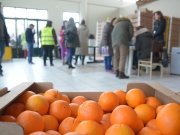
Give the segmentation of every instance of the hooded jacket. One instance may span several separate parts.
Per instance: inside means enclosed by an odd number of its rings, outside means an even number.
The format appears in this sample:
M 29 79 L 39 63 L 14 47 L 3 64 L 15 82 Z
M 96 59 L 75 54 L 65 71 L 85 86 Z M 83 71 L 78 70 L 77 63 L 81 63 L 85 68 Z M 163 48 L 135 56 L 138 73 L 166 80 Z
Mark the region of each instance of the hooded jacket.
M 134 34 L 134 30 L 132 24 L 128 18 L 117 18 L 114 23 L 114 25 L 115 25 L 113 30 L 112 33 L 112 45 L 113 47 L 116 45 L 122 44 L 120 45 L 125 45 L 129 46 L 129 42 L 130 42 Z
M 79 47 L 80 47 L 80 43 L 78 34 L 77 30 L 77 26 L 76 28 L 75 23 L 71 22 L 67 22 L 66 27 L 66 32 L 70 31 L 74 36 L 74 41 L 72 42 L 65 41 L 65 44 L 66 48 Z
M 150 58 L 151 47 L 152 43 L 152 35 L 147 28 L 142 28 L 136 32 L 136 41 L 135 45 L 137 52 L 137 57 L 140 59 Z
M 109 48 L 109 55 L 113 55 L 112 42 L 111 35 L 113 30 L 113 26 L 111 25 L 112 24 L 107 22 L 103 29 L 103 31 L 101 43 L 101 47 L 106 46 L 110 47 Z M 100 50 L 101 52 L 101 49 Z
M 89 30 L 87 26 L 85 25 L 81 25 L 78 27 L 78 31 L 77 29 L 78 33 L 80 42 L 80 47 L 76 48 L 76 55 L 88 55 L 88 44 Z

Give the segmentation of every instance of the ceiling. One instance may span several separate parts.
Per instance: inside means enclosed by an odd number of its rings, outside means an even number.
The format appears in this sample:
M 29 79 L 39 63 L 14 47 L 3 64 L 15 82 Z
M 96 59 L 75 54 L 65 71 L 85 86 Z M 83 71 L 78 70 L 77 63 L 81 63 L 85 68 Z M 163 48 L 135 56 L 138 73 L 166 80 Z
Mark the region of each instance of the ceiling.
M 93 4 L 101 5 L 115 7 L 119 8 L 131 5 L 132 3 L 121 1 L 123 0 L 87 0 L 88 3 Z M 71 1 L 80 2 L 83 0 L 57 0 L 60 1 Z

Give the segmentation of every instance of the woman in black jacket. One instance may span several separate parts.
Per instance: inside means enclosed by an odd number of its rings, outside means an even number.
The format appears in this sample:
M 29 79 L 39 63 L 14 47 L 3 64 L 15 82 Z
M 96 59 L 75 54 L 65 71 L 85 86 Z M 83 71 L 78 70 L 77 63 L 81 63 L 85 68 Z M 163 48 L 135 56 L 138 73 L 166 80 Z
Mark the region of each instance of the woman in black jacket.
M 165 20 L 163 15 L 161 11 L 158 11 L 154 13 L 154 17 L 155 21 L 154 25 L 153 36 L 154 40 L 159 41 L 164 41 L 164 34 L 166 27 L 166 20 Z M 160 71 L 160 67 L 158 66 L 152 71 Z M 159 53 L 155 53 L 155 57 L 159 57 Z

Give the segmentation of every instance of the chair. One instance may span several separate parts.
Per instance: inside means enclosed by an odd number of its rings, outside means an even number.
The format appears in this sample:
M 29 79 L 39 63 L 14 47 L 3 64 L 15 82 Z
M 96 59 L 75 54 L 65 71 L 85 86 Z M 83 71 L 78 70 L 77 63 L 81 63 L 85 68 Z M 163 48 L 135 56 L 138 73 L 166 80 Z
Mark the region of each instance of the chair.
M 142 59 L 138 61 L 138 78 L 140 74 L 140 67 L 145 67 L 150 68 L 150 81 L 152 78 L 152 67 L 155 66 L 160 66 L 161 72 L 161 79 L 163 76 L 163 68 L 162 63 L 159 62 L 162 60 L 161 57 L 153 57 L 153 54 L 156 53 L 162 52 L 163 48 L 163 46 L 162 42 L 156 41 L 152 41 L 151 51 L 150 56 L 150 58 L 146 59 Z

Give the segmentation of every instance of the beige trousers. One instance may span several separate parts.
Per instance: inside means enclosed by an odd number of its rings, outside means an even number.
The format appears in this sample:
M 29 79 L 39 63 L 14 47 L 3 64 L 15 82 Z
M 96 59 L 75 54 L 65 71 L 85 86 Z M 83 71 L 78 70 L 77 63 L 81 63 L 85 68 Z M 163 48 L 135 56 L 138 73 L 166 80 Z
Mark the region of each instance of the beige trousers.
M 113 47 L 114 57 L 114 70 L 119 70 L 120 72 L 124 72 L 125 69 L 126 59 L 129 52 L 129 46 L 125 45 L 115 45 L 114 49 Z

